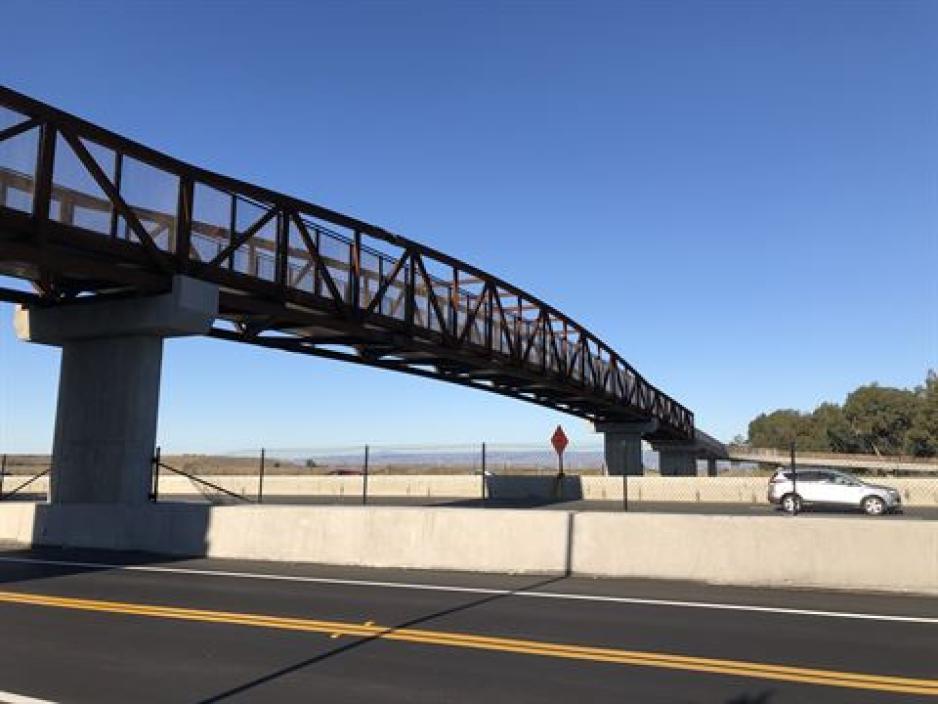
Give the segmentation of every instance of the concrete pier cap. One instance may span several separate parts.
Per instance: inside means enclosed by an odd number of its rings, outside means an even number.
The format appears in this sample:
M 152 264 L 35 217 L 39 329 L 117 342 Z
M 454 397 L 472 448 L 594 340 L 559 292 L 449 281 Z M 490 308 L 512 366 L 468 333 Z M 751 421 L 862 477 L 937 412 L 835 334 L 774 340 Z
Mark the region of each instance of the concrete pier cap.
M 14 327 L 19 340 L 62 347 L 62 355 L 53 446 L 50 494 L 52 503 L 100 503 L 141 504 L 148 501 L 152 458 L 156 437 L 163 338 L 207 334 L 218 312 L 218 286 L 186 277 L 174 276 L 169 293 L 145 297 L 104 300 L 89 299 L 49 308 L 17 308 L 14 313 Z
M 106 300 L 80 299 L 73 304 L 44 308 L 28 308 L 18 305 L 14 311 L 14 328 L 18 338 L 23 341 L 56 346 L 87 339 L 134 336 L 156 336 L 160 338 L 204 334 L 208 332 L 218 312 L 218 286 L 183 276 L 174 276 L 169 293 L 146 297 Z
M 716 476 L 716 460 L 728 458 L 725 445 L 713 437 L 695 428 L 695 435 L 693 443 L 677 443 L 657 442 L 652 444 L 653 449 L 659 452 L 659 468 L 661 476 L 694 476 L 698 474 L 697 464 L 698 460 L 707 460 L 707 476 Z
M 682 445 L 657 444 L 652 447 L 659 452 L 659 471 L 661 476 L 697 476 L 697 468 L 698 450 L 694 444 Z
M 626 475 L 642 475 L 644 471 L 642 460 L 642 439 L 644 435 L 655 432 L 659 426 L 657 420 L 653 419 L 648 421 L 634 422 L 602 422 L 593 424 L 595 431 L 604 434 L 604 449 L 605 461 L 608 474 L 617 476 Z

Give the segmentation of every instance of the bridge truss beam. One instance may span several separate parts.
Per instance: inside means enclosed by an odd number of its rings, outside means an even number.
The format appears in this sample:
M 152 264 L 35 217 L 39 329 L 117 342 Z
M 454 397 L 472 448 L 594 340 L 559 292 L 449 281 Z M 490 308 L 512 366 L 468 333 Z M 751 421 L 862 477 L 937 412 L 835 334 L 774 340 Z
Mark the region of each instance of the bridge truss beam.
M 521 289 L 456 258 L 342 213 L 193 166 L 0 86 L 0 274 L 31 282 L 33 294 L 0 289 L 0 298 L 33 305 L 79 305 L 88 297 L 135 297 L 168 291 L 173 275 L 190 276 L 219 286 L 222 314 L 210 333 L 213 337 L 379 367 L 481 389 L 570 413 L 597 422 L 657 421 L 651 439 L 676 440 L 694 438 L 694 414 L 648 382 L 601 339 L 563 313 Z

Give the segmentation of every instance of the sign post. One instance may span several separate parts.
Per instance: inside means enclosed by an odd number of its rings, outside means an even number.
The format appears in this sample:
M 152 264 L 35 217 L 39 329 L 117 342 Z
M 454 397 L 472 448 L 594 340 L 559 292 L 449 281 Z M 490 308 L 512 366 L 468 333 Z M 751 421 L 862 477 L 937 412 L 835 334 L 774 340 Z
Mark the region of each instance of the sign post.
M 562 501 L 563 495 L 564 473 L 563 458 L 563 454 L 569 442 L 568 438 L 560 425 L 558 425 L 551 438 L 551 443 L 558 456 L 558 471 L 555 488 L 555 496 Z

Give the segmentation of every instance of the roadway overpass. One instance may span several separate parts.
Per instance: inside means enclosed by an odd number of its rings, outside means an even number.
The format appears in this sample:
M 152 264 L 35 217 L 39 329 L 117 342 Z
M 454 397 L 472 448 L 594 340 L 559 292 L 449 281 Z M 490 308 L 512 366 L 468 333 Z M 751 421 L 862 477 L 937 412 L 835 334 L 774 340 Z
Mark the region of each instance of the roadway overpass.
M 53 502 L 144 502 L 155 436 L 163 338 L 197 334 L 427 377 L 507 396 L 588 419 L 606 436 L 607 466 L 615 473 L 641 473 L 641 439 L 650 441 L 662 452 L 664 465 L 674 474 L 696 473 L 696 457 L 713 455 L 710 445 L 701 450 L 692 412 L 653 385 L 591 331 L 537 297 L 466 262 L 342 213 L 187 164 L 9 89 L 0 87 L 0 274 L 30 282 L 33 292 L 0 288 L 0 299 L 20 303 L 15 326 L 21 339 L 64 348 L 53 454 Z

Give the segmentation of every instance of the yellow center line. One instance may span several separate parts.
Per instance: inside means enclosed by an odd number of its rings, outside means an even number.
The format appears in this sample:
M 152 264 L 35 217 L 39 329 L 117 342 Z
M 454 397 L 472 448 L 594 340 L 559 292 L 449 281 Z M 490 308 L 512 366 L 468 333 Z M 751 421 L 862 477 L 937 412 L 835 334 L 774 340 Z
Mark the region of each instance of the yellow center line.
M 369 621 L 364 624 L 266 615 L 62 597 L 16 592 L 0 591 L 0 603 L 20 604 L 96 612 L 320 633 L 333 637 L 350 636 L 457 648 L 461 648 L 697 672 L 887 692 L 938 696 L 938 680 L 913 678 L 797 667 L 755 662 L 607 648 L 451 632 L 381 626 Z

